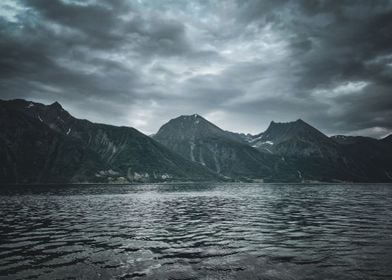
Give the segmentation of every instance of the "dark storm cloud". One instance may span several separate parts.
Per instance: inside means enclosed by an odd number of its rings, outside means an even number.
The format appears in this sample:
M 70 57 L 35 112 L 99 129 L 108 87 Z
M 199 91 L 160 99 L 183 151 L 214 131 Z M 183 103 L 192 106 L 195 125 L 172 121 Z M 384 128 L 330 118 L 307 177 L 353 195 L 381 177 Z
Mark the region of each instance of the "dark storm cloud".
M 390 119 L 391 101 L 390 89 L 392 79 L 391 72 L 391 65 L 384 60 L 391 56 L 392 46 L 392 35 L 390 31 L 392 27 L 392 13 L 390 1 L 323 1 L 308 1 L 299 6 L 307 17 L 304 23 L 308 23 L 310 27 L 303 27 L 302 23 L 294 24 L 292 30 L 302 39 L 309 39 L 314 42 L 312 48 L 298 57 L 301 69 L 300 73 L 302 77 L 295 87 L 307 95 L 314 93 L 319 88 L 324 88 L 331 91 L 340 87 L 342 92 L 338 92 L 328 99 L 332 113 L 329 117 L 319 121 L 321 125 L 332 127 L 346 133 L 352 130 L 361 130 L 375 128 L 382 132 L 379 136 L 392 128 Z M 311 19 L 321 15 L 325 16 L 325 26 L 321 28 L 312 28 Z M 355 84 L 366 83 L 366 87 L 351 87 L 351 93 L 349 87 L 343 88 L 349 83 Z M 319 95 L 316 101 L 324 100 Z M 379 107 L 382 103 L 384 108 Z
M 25 98 L 48 103 L 58 100 L 76 116 L 103 122 L 134 126 L 147 133 L 153 132 L 168 119 L 181 114 L 200 113 L 224 128 L 244 132 L 261 132 L 271 120 L 286 121 L 302 118 L 327 133 L 365 134 L 380 137 L 392 131 L 392 32 L 392 1 L 252 1 L 91 1 L 51 0 L 12 1 L 4 0 L 0 5 L 0 98 Z

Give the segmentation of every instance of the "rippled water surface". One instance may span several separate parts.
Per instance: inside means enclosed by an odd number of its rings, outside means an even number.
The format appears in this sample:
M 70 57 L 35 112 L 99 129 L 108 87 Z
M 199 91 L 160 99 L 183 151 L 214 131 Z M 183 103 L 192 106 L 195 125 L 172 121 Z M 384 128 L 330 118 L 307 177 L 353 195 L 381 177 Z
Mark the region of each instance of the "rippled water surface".
M 157 184 L 153 185 L 138 185 L 58 186 L 0 187 L 0 279 L 219 279 L 392 279 L 392 185 L 291 185 L 225 184 Z

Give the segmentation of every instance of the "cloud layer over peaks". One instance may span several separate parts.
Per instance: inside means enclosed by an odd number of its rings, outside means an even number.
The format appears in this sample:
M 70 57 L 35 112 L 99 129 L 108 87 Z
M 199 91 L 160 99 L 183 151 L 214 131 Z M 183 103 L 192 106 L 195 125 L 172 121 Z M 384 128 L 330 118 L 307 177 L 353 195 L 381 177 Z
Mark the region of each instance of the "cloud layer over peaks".
M 362 134 L 377 137 L 386 136 L 392 129 L 392 1 L 258 1 L 254 0 L 204 1 L 140 1 L 123 0 L 113 1 L 39 0 L 19 1 L 5 0 L 0 2 L 0 99 L 24 98 L 46 103 L 57 100 L 75 116 L 111 124 L 132 126 L 148 134 L 153 133 L 167 120 L 182 114 L 199 113 L 223 128 L 229 130 L 255 133 L 263 131 L 271 120 L 288 121 L 301 118 L 329 134 Z

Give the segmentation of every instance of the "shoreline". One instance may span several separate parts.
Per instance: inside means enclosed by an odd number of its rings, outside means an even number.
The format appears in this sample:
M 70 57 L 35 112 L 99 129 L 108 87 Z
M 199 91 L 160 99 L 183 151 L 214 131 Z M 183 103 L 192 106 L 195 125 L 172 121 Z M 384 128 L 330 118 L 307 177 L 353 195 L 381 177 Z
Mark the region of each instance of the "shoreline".
M 152 185 L 181 185 L 204 184 L 208 184 L 231 185 L 235 184 L 248 185 L 283 185 L 287 184 L 292 185 L 376 185 L 392 185 L 392 182 L 227 182 L 205 181 L 184 181 L 182 182 L 145 182 L 113 183 L 0 183 L 0 187 L 5 186 L 88 186 L 99 185 L 113 186 Z

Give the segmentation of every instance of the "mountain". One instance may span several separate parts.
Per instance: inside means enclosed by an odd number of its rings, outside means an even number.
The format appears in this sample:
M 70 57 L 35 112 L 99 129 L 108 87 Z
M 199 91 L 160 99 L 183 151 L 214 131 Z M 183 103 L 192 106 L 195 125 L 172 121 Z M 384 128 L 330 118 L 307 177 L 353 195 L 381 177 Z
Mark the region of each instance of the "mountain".
M 369 181 L 375 182 L 380 181 L 392 181 L 392 139 L 391 135 L 380 140 L 361 136 L 351 136 L 338 135 L 330 137 L 342 147 L 346 156 L 354 162 L 357 168 L 359 173 L 365 175 Z
M 277 123 L 272 121 L 266 131 L 252 137 L 248 143 L 255 147 L 261 151 L 276 154 L 287 156 L 295 156 L 318 157 L 324 158 L 327 157 L 336 157 L 339 153 L 339 146 L 328 137 L 315 128 L 300 119 L 294 122 L 282 123 Z
M 285 123 L 272 122 L 265 132 L 255 135 L 235 133 L 223 130 L 197 114 L 175 118 L 162 126 L 156 134 L 149 137 L 133 128 L 99 124 L 73 117 L 58 102 L 48 105 L 20 100 L 0 101 L 0 159 L 0 183 L 57 183 L 80 182 L 149 182 L 185 180 L 192 181 L 239 180 L 250 181 L 283 182 L 308 182 L 314 181 L 337 182 L 392 182 L 392 134 L 380 140 L 367 137 L 338 135 L 329 137 L 312 126 L 301 120 Z
M 292 164 L 294 164 L 303 180 L 330 181 L 378 182 L 383 182 L 391 180 L 388 176 L 389 172 L 388 164 L 392 163 L 389 157 L 380 149 L 378 140 L 370 138 L 362 137 L 354 140 L 354 138 L 345 136 L 328 137 L 317 129 L 300 119 L 296 121 L 284 123 L 277 123 L 272 121 L 266 131 L 249 138 L 248 144 L 262 152 L 282 156 L 286 158 L 290 158 Z
M 392 161 L 389 141 L 385 140 L 383 145 L 382 141 L 366 137 L 361 137 L 339 136 L 329 137 L 304 121 L 300 119 L 294 122 L 280 123 L 272 122 L 266 131 L 249 138 L 248 143 L 260 151 L 289 158 L 296 167 L 301 177 L 305 180 L 371 182 L 385 182 L 391 180 L 391 171 Z
M 251 147 L 235 134 L 225 131 L 195 113 L 194 115 L 182 116 L 171 120 L 162 126 L 159 130 L 153 137 L 168 148 L 182 156 L 192 161 L 197 162 L 215 172 L 224 176 L 237 179 L 262 179 L 268 181 L 272 181 L 279 180 L 283 181 L 292 180 L 297 180 L 297 174 L 286 161 L 279 156 L 270 155 L 260 152 L 256 149 Z
M 189 116 L 181 116 L 170 121 L 161 127 L 154 138 L 168 148 L 184 157 L 207 167 L 211 170 L 225 176 L 237 179 L 245 178 L 252 179 L 263 179 L 267 181 L 282 181 L 302 182 L 307 181 L 344 182 L 385 182 L 392 181 L 392 136 L 379 140 L 364 137 L 348 141 L 348 136 L 344 142 L 341 137 L 329 137 L 307 123 L 300 119 L 293 122 L 283 123 L 271 122 L 266 131 L 255 135 L 235 133 L 223 130 L 198 115 L 194 114 Z
M 13 100 L 9 101 L 0 101 L 0 153 L 2 160 L 0 164 L 0 182 L 22 183 L 41 182 L 101 182 L 114 181 L 118 182 L 139 181 L 194 180 L 219 180 L 219 176 L 210 171 L 206 168 L 183 158 L 152 139 L 133 128 L 98 124 L 85 120 L 81 120 L 73 117 L 56 102 L 50 105 L 46 105 L 22 100 Z
M 38 119 L 34 119 L 18 110 L 16 110 L 8 103 L 0 102 L 0 156 L 2 160 L 0 162 L 0 182 L 13 183 L 18 183 L 40 182 L 44 181 L 51 182 L 68 182 L 70 178 L 78 181 L 78 178 L 94 177 L 94 170 L 105 170 L 106 166 L 95 153 L 90 150 L 76 139 L 68 138 L 61 134 L 54 131 Z

